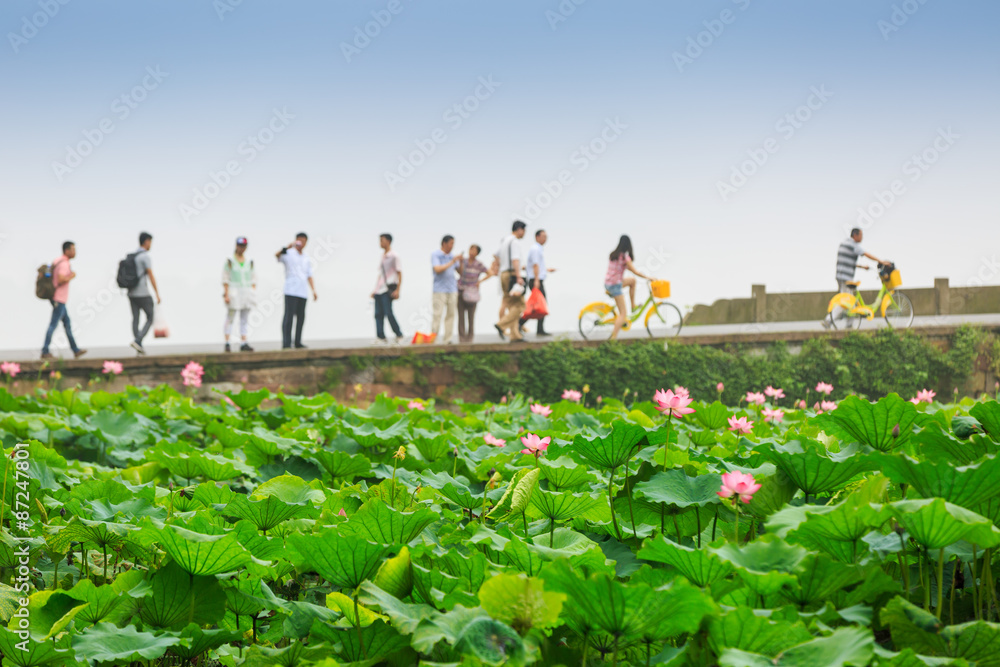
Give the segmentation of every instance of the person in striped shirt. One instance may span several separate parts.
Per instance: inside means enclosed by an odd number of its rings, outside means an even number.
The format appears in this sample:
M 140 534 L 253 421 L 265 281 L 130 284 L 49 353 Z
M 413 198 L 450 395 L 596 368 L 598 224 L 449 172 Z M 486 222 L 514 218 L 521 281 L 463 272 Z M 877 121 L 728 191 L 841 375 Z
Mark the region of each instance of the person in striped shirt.
M 837 257 L 836 278 L 838 285 L 838 292 L 856 294 L 857 286 L 849 283 L 854 281 L 855 272 L 857 268 L 869 269 L 869 266 L 858 264 L 858 260 L 863 256 L 880 264 L 887 264 L 889 261 L 884 261 L 865 251 L 861 245 L 863 238 L 863 233 L 861 229 L 855 227 L 851 232 L 851 236 L 840 244 Z M 823 321 L 824 328 L 829 328 L 836 321 L 845 317 L 846 310 L 837 306 Z

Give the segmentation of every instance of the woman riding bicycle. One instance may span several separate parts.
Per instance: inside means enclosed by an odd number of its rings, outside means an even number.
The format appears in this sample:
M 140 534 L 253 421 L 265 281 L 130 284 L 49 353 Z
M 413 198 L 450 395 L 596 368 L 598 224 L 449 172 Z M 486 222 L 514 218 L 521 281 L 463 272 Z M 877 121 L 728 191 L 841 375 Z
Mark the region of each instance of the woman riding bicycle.
M 632 276 L 625 278 L 623 273 L 627 269 L 636 276 L 649 280 L 653 280 L 636 269 L 632 261 L 633 250 L 629 236 L 622 235 L 615 250 L 610 254 L 608 268 L 605 280 L 605 289 L 615 300 L 617 307 L 617 314 L 611 340 L 615 340 L 622 327 L 627 320 L 625 304 L 624 287 L 628 287 L 629 291 L 631 310 L 635 310 L 636 280 Z

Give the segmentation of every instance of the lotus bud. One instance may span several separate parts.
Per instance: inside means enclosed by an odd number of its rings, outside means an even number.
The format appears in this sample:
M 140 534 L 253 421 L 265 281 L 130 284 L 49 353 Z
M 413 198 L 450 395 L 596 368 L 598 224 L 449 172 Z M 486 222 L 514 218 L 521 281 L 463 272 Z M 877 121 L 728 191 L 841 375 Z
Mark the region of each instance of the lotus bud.
M 902 535 L 905 531 L 901 525 L 895 521 L 892 521 L 892 527 L 893 531 L 898 535 Z
M 183 487 L 179 492 L 179 496 L 182 498 L 187 498 L 186 490 Z
M 170 483 L 169 481 L 168 487 L 170 491 L 173 491 L 174 487 L 174 483 L 171 481 Z
M 65 518 L 66 512 L 65 508 L 60 508 L 60 516 Z
M 495 467 L 489 470 L 488 475 L 491 478 L 495 475 L 497 471 Z
M 401 445 L 394 454 L 393 459 L 404 460 L 406 456 L 406 452 L 405 447 Z
M 347 516 L 345 511 L 342 507 L 338 512 L 338 516 L 345 517 Z
M 453 449 L 451 453 L 452 456 L 457 458 L 459 454 L 458 448 L 457 447 Z
M 74 559 L 72 551 L 67 554 L 66 562 L 67 566 L 72 566 L 74 562 Z
M 583 393 L 585 393 L 585 394 L 590 392 L 590 389 L 589 384 L 585 384 L 582 389 Z
M 895 439 L 899 437 L 900 433 L 900 425 L 897 423 L 894 427 L 891 433 L 893 439 Z

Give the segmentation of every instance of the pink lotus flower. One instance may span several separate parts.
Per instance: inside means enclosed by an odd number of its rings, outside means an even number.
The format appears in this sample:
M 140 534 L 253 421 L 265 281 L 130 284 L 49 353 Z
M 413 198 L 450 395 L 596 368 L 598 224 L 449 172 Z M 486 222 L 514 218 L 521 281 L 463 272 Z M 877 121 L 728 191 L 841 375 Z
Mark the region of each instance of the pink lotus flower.
M 345 511 L 343 508 L 339 510 L 338 515 L 338 516 L 345 517 L 347 516 Z
M 683 398 L 690 398 L 689 390 L 686 388 L 678 385 L 674 387 L 674 394 Z
M 538 457 L 547 450 L 551 440 L 551 437 L 540 438 L 535 434 L 529 434 L 521 438 L 522 443 L 526 448 L 520 451 L 523 454 L 531 454 Z
M 821 406 L 821 410 L 825 412 L 834 410 L 837 407 L 837 403 L 833 401 L 822 401 Z
M 775 399 L 779 399 L 785 397 L 784 391 L 780 388 L 776 389 L 769 385 L 764 391 L 764 394 Z
M 579 403 L 582 398 L 582 393 L 579 391 L 570 389 L 565 389 L 561 397 L 563 400 L 567 400 Z
M 196 388 L 200 387 L 202 383 L 202 377 L 204 374 L 204 369 L 201 365 L 194 361 L 190 361 L 182 371 L 181 374 L 184 386 L 190 386 Z
M 105 360 L 103 364 L 103 368 L 102 373 L 107 374 L 118 375 L 123 372 L 123 365 L 121 362 L 109 360 Z
M 540 415 L 544 417 L 548 417 L 552 412 L 551 408 L 537 403 L 530 406 L 530 410 L 532 413 Z
M 816 386 L 815 390 L 820 393 L 826 395 L 831 394 L 834 388 L 833 385 L 823 382 L 819 382 Z
M 602 401 L 602 396 L 600 396 L 600 395 L 596 397 L 596 401 L 599 405 Z
M 908 400 L 910 402 L 915 405 L 919 405 L 922 401 L 918 398 L 915 397 Z
M 0 374 L 7 374 L 11 379 L 16 377 L 20 373 L 21 369 L 19 363 L 13 362 L 2 362 L 0 365 Z
M 737 495 L 741 501 L 746 504 L 750 503 L 754 494 L 761 488 L 761 483 L 756 483 L 752 474 L 747 474 L 735 471 L 722 474 L 722 483 L 720 491 L 716 494 L 722 498 L 729 498 Z
M 411 410 L 416 410 L 421 411 L 425 410 L 425 406 L 420 402 L 415 400 L 411 400 L 407 405 L 407 408 Z
M 766 402 L 766 398 L 764 394 L 759 392 L 747 392 L 746 396 L 746 400 L 749 404 L 762 405 Z
M 807 404 L 805 400 L 799 400 L 796 404 L 796 408 L 803 410 L 807 409 Z
M 753 421 L 749 420 L 745 417 L 735 418 L 737 417 L 729 417 L 728 422 L 730 426 L 729 430 L 741 434 L 747 434 L 751 433 L 754 423 Z
M 932 403 L 937 393 L 932 390 L 925 389 L 918 392 L 916 396 L 916 402 L 921 402 Z
M 504 404 L 507 402 L 507 397 L 506 395 L 502 397 L 500 402 Z
M 718 393 L 722 393 L 724 390 L 724 383 L 720 382 L 719 381 L 716 388 Z
M 696 411 L 692 408 L 688 407 L 692 401 L 690 397 L 683 395 L 677 394 L 670 390 L 658 390 L 654 395 L 654 400 L 657 404 L 656 409 L 667 416 L 682 418 L 684 414 L 689 414 Z
M 772 422 L 779 423 L 783 421 L 784 414 L 782 410 L 765 408 L 762 412 L 763 417 L 766 422 Z
M 505 446 L 507 440 L 497 438 L 491 434 L 487 433 L 484 437 L 484 442 L 487 444 L 499 447 Z

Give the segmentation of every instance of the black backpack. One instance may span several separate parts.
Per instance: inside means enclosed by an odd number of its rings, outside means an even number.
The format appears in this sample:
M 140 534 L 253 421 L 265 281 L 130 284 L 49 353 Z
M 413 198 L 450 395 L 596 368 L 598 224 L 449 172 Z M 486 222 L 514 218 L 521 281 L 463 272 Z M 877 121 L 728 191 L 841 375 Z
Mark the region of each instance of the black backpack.
M 136 258 L 138 253 L 130 253 L 126 258 L 120 261 L 117 274 L 117 282 L 118 286 L 124 289 L 131 289 L 139 285 L 140 279 L 136 263 Z
M 53 268 L 48 265 L 43 265 L 38 268 L 38 272 L 36 280 L 36 295 L 39 299 L 48 300 L 52 300 L 55 293 L 55 288 L 53 278 Z

